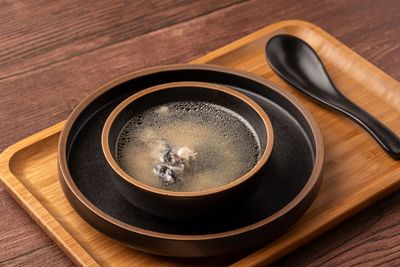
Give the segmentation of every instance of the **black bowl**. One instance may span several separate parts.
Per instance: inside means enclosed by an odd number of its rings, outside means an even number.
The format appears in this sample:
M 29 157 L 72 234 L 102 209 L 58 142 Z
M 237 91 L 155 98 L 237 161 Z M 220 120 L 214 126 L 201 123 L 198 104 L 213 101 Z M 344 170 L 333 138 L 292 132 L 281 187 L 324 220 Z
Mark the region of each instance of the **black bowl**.
M 249 73 L 228 68 L 210 65 L 174 65 L 154 68 L 126 75 L 122 84 L 120 79 L 103 86 L 83 101 L 73 112 L 66 123 L 60 138 L 58 154 L 58 163 L 60 182 L 67 198 L 80 216 L 100 232 L 126 245 L 145 252 L 176 257 L 203 257 L 234 252 L 259 246 L 283 234 L 307 209 L 315 198 L 322 180 L 322 169 L 324 157 L 324 149 L 321 135 L 317 125 L 309 112 L 295 98 L 261 77 Z M 131 204 L 116 190 L 108 173 L 107 163 L 102 152 L 101 135 L 104 122 L 115 107 L 132 94 L 155 85 L 180 81 L 210 82 L 234 88 L 250 97 L 264 109 L 270 118 L 274 132 L 274 147 L 267 165 L 268 171 L 262 174 L 265 178 L 251 197 L 229 210 L 223 211 L 216 216 L 208 216 L 190 223 L 162 218 L 145 212 Z
M 264 169 L 273 147 L 273 132 L 271 123 L 266 113 L 257 103 L 238 91 L 219 85 L 196 82 L 178 82 L 176 83 L 168 83 L 152 87 L 141 91 L 128 98 L 115 108 L 104 124 L 102 135 L 102 146 L 105 157 L 110 167 L 110 173 L 117 189 L 131 203 L 149 213 L 162 217 L 173 219 L 185 220 L 197 218 L 212 214 L 233 206 L 237 203 L 243 201 L 254 192 L 263 176 L 259 175 Z M 218 105 L 230 111 L 228 114 L 235 114 L 240 116 L 255 134 L 258 139 L 261 153 L 258 161 L 251 169 L 227 184 L 201 191 L 184 192 L 167 190 L 150 186 L 127 174 L 117 162 L 117 140 L 123 128 L 135 115 L 149 109 L 175 101 L 183 101 L 204 102 Z M 231 131 L 235 131 L 235 127 L 229 124 L 225 126 Z

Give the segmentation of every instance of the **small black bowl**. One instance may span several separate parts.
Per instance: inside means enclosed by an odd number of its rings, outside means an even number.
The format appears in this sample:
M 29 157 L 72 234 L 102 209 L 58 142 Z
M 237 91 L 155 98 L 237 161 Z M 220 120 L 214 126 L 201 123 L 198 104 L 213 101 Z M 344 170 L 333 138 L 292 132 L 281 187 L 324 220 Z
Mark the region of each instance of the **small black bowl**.
M 145 211 L 161 217 L 183 220 L 196 218 L 214 213 L 248 197 L 258 186 L 262 176 L 258 175 L 265 165 L 271 153 L 273 145 L 273 128 L 267 115 L 261 107 L 248 97 L 236 90 L 219 85 L 195 82 L 180 82 L 163 84 L 143 90 L 128 98 L 115 108 L 104 125 L 102 133 L 102 146 L 105 157 L 110 167 L 110 172 L 114 183 L 118 191 L 131 203 Z M 261 155 L 256 165 L 242 176 L 225 185 L 201 191 L 185 192 L 171 191 L 150 186 L 127 174 L 118 164 L 116 160 L 116 151 L 117 139 L 123 128 L 135 114 L 147 109 L 174 101 L 184 101 L 182 100 L 201 101 L 219 105 L 240 115 L 253 129 L 260 143 Z M 236 130 L 232 127 L 232 131 Z

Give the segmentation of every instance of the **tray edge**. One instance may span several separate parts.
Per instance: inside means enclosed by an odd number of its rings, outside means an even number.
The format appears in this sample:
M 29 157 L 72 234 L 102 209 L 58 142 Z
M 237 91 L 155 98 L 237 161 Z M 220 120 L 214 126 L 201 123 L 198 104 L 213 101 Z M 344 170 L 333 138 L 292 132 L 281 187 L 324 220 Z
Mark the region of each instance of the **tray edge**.
M 85 249 L 77 242 L 63 226 L 42 204 L 20 181 L 12 172 L 10 165 L 15 155 L 26 148 L 36 143 L 59 133 L 66 121 L 61 122 L 49 127 L 21 140 L 5 149 L 0 155 L 0 181 L 7 191 L 51 239 L 63 250 L 73 263 L 79 266 L 99 266 L 95 259 L 89 255 Z

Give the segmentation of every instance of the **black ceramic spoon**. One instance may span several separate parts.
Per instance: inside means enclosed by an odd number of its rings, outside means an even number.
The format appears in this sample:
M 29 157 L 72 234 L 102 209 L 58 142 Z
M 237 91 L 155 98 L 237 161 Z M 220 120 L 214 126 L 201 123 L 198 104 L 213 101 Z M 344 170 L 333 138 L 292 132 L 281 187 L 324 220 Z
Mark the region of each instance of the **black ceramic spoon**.
M 382 123 L 347 98 L 336 88 L 315 51 L 306 43 L 299 38 L 289 35 L 277 35 L 270 39 L 266 46 L 266 52 L 267 60 L 274 71 L 287 82 L 296 88 L 320 103 L 339 111 L 345 114 L 365 128 L 394 159 L 400 160 L 400 138 Z

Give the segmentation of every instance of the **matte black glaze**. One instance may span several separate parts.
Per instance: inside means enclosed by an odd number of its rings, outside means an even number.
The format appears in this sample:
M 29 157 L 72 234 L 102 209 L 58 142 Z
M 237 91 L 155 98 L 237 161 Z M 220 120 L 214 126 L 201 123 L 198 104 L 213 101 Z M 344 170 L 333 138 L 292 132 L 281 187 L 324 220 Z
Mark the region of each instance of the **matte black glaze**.
M 290 84 L 320 103 L 339 111 L 351 118 L 365 128 L 378 142 L 390 156 L 397 160 L 400 160 L 400 138 L 392 131 L 381 122 L 351 101 L 347 98 L 337 89 L 329 76 L 316 52 L 306 43 L 302 40 L 296 37 L 289 35 L 278 35 L 271 38 L 266 45 L 266 52 L 267 60 L 275 72 Z
M 266 81 L 262 82 L 220 70 L 209 70 L 196 66 L 191 68 L 187 67 L 170 71 L 162 71 L 139 77 L 112 88 L 101 94 L 82 111 L 72 127 L 67 139 L 67 164 L 74 183 L 82 195 L 96 207 L 113 219 L 108 218 L 86 204 L 84 199 L 72 191 L 66 180 L 60 179 L 65 194 L 78 213 L 95 228 L 112 238 L 127 245 L 146 252 L 170 256 L 185 257 L 199 257 L 228 253 L 257 246 L 279 236 L 305 212 L 315 197 L 321 181 L 320 171 L 312 172 L 316 164 L 322 166 L 323 151 L 319 150 L 322 158 L 316 163 L 316 149 L 322 149 L 320 137 L 317 145 L 313 129 L 297 106 L 276 90 L 266 86 Z M 158 84 L 177 81 L 197 81 L 221 84 L 235 88 L 249 96 L 263 108 L 269 116 L 275 133 L 275 142 L 272 154 L 267 164 L 267 171 L 263 175 L 265 176 L 257 190 L 248 200 L 235 206 L 230 210 L 221 211 L 219 215 L 188 222 L 173 221 L 150 215 L 132 205 L 119 194 L 108 175 L 107 165 L 101 149 L 100 137 L 103 125 L 108 115 L 121 101 L 139 90 Z M 304 188 L 309 179 L 319 177 L 308 193 L 295 202 L 295 206 L 287 206 Z M 281 214 L 271 221 L 260 225 L 257 223 L 277 213 Z
M 187 220 L 206 216 L 235 205 L 249 197 L 255 190 L 264 177 L 260 174 L 265 168 L 273 146 L 273 130 L 266 114 L 257 104 L 242 100 L 236 90 L 206 83 L 186 83 L 167 83 L 142 91 L 143 96 L 134 95 L 135 101 L 131 98 L 114 110 L 115 119 L 108 119 L 109 123 L 104 124 L 104 130 L 108 136 L 103 132 L 103 151 L 108 156 L 108 163 L 110 171 L 110 175 L 113 179 L 115 186 L 124 197 L 133 204 L 143 210 L 161 217 L 179 220 Z M 118 137 L 123 128 L 136 114 L 153 107 L 177 101 L 201 101 L 218 105 L 230 110 L 241 116 L 254 130 L 260 143 L 260 150 L 263 160 L 260 159 L 258 164 L 236 180 L 238 183 L 234 185 L 229 184 L 200 192 L 176 192 L 156 189 L 150 186 L 140 184 L 118 167 L 116 160 L 116 147 Z M 266 121 L 260 116 L 261 112 Z

